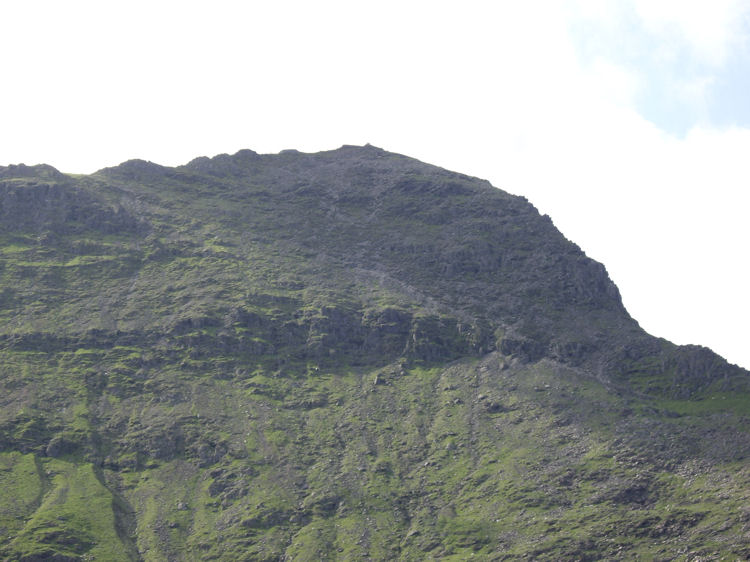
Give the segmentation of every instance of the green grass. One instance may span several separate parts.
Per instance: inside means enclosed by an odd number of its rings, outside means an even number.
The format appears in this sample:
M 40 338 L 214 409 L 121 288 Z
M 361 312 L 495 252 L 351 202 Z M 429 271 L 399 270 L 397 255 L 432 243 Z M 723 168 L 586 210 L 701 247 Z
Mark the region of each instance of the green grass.
M 696 399 L 688 400 L 661 400 L 657 402 L 658 406 L 664 409 L 681 415 L 694 416 L 701 416 L 710 414 L 725 413 L 731 413 L 742 416 L 750 416 L 750 395 L 743 393 L 713 393 L 707 396 Z
M 45 491 L 37 508 L 12 540 L 5 547 L 5 552 L 13 558 L 33 556 L 49 557 L 53 555 L 76 556 L 83 559 L 130 560 L 129 555 L 118 535 L 113 506 L 115 499 L 99 479 L 90 464 L 74 464 L 63 461 L 48 459 L 40 463 L 47 482 Z

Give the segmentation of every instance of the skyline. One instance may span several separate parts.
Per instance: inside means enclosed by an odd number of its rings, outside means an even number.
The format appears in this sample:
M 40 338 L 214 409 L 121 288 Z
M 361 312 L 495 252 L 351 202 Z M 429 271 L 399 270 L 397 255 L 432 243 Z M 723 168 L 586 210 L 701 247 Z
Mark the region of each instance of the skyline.
M 376 8 L 346 2 L 280 2 L 274 4 L 218 1 L 208 10 L 197 2 L 92 2 L 5 4 L 0 12 L 12 25 L 0 39 L 5 77 L 0 99 L 4 134 L 0 136 L 0 165 L 47 163 L 66 173 L 89 173 L 136 157 L 174 167 L 195 158 L 248 148 L 265 154 L 292 148 L 308 153 L 368 143 L 462 173 L 487 179 L 495 186 L 528 199 L 589 256 L 603 263 L 620 289 L 626 307 L 648 332 L 678 343 L 707 345 L 732 362 L 750 368 L 746 320 L 749 315 L 747 251 L 750 137 L 750 3 L 746 1 L 685 2 L 633 0 L 532 2 L 520 6 L 469 1 L 459 8 L 448 2 L 379 3 Z

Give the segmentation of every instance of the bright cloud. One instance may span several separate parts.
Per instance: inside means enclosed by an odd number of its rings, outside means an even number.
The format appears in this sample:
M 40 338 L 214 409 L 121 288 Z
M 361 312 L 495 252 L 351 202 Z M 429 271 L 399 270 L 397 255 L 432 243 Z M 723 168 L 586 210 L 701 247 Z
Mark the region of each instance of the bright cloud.
M 672 134 L 684 135 L 694 126 L 733 125 L 750 126 L 750 106 L 746 95 L 738 96 L 737 91 L 747 92 L 748 79 L 746 70 L 750 65 L 750 1 L 722 0 L 717 2 L 657 0 L 611 0 L 591 1 L 579 0 L 569 4 L 571 35 L 583 64 L 600 59 L 637 75 L 641 88 L 634 99 L 636 108 L 645 117 Z
M 744 41 L 742 26 L 746 22 L 749 6 L 745 0 L 643 0 L 633 0 L 635 11 L 648 29 L 659 35 L 668 36 L 676 36 L 674 40 L 684 41 L 689 44 L 694 55 L 710 65 L 719 66 L 725 62 L 732 50 Z

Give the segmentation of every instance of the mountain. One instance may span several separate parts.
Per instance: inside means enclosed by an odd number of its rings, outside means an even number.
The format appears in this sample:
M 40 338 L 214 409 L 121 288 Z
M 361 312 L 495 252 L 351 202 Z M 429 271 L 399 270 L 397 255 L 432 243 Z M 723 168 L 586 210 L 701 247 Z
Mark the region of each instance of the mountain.
M 0 167 L 0 505 L 0 557 L 9 560 L 450 560 L 747 559 L 750 555 L 750 375 L 702 346 L 679 346 L 646 334 L 627 312 L 603 265 L 589 259 L 528 202 L 481 181 L 367 145 L 307 155 L 293 150 L 265 156 L 246 150 L 170 168 L 136 159 L 86 176 L 65 175 L 47 165 Z

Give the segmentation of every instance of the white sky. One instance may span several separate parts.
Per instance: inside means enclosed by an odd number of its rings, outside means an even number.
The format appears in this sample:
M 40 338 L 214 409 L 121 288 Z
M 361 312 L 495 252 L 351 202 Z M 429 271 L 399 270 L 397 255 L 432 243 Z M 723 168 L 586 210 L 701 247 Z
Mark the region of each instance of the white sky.
M 750 159 L 750 0 L 389 1 L 87 1 L 3 1 L 0 6 L 0 164 L 46 162 L 65 172 L 86 173 L 136 157 L 175 166 L 196 157 L 249 148 L 263 153 L 292 148 L 310 152 L 367 143 L 485 179 L 510 192 L 526 196 L 589 255 L 606 265 L 632 315 L 650 332 L 679 343 L 705 344 L 734 362 L 750 369 L 748 274 Z

